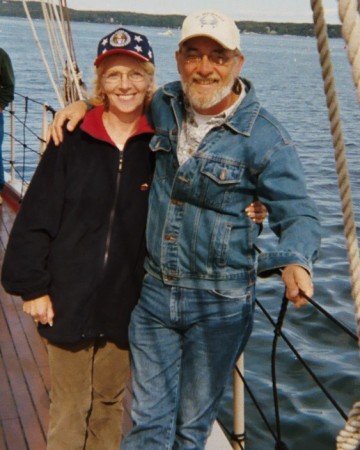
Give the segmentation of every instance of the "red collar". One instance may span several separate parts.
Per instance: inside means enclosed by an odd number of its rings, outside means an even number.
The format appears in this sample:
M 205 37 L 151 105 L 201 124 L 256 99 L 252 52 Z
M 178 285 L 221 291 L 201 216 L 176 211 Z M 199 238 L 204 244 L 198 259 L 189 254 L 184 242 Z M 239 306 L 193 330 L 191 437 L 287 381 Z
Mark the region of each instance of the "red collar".
M 102 115 L 104 111 L 104 106 L 96 106 L 87 112 L 81 125 L 81 129 L 93 137 L 100 140 L 116 145 L 108 134 L 103 124 Z M 147 119 L 145 114 L 143 114 L 140 119 L 138 127 L 131 137 L 145 133 L 149 133 L 154 134 L 154 129 L 150 125 Z

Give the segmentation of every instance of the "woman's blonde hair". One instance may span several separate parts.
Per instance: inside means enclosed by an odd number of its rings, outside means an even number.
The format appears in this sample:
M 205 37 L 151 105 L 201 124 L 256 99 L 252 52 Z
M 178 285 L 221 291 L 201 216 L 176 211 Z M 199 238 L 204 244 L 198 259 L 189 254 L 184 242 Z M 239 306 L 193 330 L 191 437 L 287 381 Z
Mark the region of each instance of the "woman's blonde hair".
M 95 78 L 93 82 L 93 95 L 88 102 L 95 106 L 104 105 L 105 110 L 109 108 L 108 100 L 106 96 L 103 91 L 102 86 L 101 80 L 105 70 L 105 65 L 102 61 L 97 68 L 95 66 Z M 148 75 L 152 78 L 152 89 L 148 91 L 145 97 L 144 104 L 144 110 L 146 110 L 149 106 L 153 95 L 156 89 L 154 78 L 155 78 L 155 67 L 152 63 L 145 61 L 139 61 L 140 66 L 145 72 Z

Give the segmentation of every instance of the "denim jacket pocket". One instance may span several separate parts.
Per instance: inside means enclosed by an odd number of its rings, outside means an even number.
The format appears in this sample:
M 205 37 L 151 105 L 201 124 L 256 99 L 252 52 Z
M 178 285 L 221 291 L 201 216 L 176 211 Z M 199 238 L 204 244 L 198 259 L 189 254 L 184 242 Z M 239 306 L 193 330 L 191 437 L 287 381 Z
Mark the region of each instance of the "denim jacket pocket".
M 245 167 L 238 164 L 232 164 L 226 161 L 205 160 L 200 170 L 200 175 L 201 179 L 199 185 L 200 192 L 196 193 L 203 199 L 206 206 L 217 208 L 221 210 L 231 203 L 237 203 L 241 200 L 240 195 L 240 188 L 244 175 Z
M 216 183 L 220 185 L 230 185 L 236 183 L 240 183 L 243 176 L 244 168 L 243 166 L 236 164 L 229 164 L 228 162 L 208 160 L 205 160 L 200 170 L 202 174 L 208 177 Z

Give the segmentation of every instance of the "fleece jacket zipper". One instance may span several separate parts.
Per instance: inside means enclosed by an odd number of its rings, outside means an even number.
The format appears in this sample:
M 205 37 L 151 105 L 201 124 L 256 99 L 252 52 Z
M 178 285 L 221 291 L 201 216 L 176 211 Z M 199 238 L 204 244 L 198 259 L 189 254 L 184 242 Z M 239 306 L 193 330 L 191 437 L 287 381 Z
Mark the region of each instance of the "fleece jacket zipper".
M 110 217 L 108 231 L 105 243 L 105 251 L 103 265 L 105 269 L 108 259 L 112 232 L 115 216 L 116 207 L 120 189 L 120 185 L 121 177 L 123 169 L 123 150 L 119 150 L 119 161 L 116 182 L 116 190 L 114 200 L 110 214 Z

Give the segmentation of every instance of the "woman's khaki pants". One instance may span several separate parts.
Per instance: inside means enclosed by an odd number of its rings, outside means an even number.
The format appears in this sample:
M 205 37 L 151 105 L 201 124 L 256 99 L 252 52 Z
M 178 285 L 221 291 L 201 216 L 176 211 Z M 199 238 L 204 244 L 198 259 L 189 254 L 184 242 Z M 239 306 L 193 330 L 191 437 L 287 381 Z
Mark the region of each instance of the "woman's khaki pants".
M 50 409 L 50 418 L 47 442 L 47 450 L 119 450 L 122 434 L 123 399 L 125 388 L 129 375 L 129 352 L 110 342 L 100 341 L 95 343 L 60 346 L 48 344 L 48 351 L 51 376 Z

